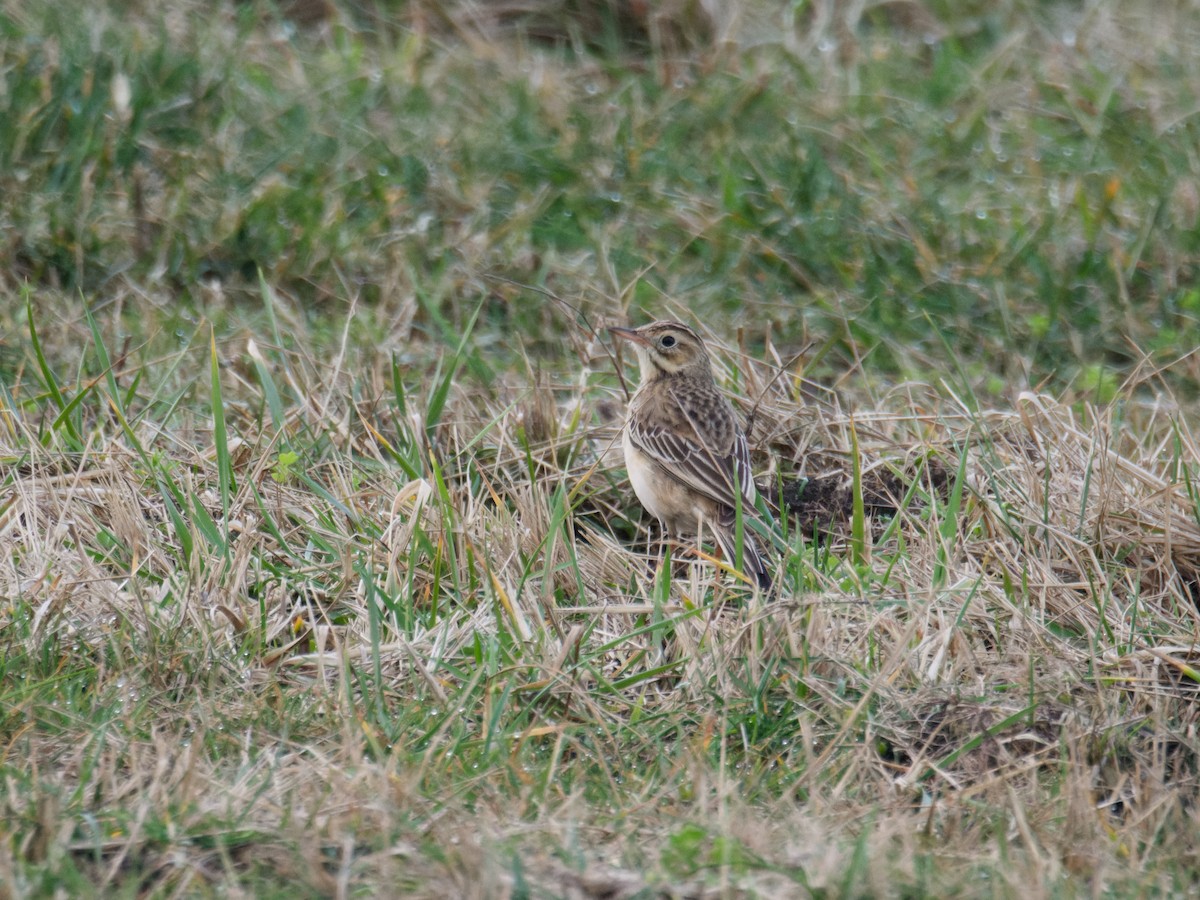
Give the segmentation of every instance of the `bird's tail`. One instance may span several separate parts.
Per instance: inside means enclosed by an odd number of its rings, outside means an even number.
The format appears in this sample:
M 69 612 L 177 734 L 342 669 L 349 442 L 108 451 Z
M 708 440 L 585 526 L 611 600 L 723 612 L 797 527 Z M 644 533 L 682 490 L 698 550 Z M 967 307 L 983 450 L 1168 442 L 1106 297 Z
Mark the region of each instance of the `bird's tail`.
M 744 573 L 754 579 L 760 589 L 766 593 L 772 586 L 772 578 L 762 553 L 747 523 L 743 523 L 742 546 L 742 569 Z M 716 540 L 725 556 L 731 565 L 735 565 L 737 560 L 736 543 L 736 531 L 734 526 L 721 524 L 712 528 Z

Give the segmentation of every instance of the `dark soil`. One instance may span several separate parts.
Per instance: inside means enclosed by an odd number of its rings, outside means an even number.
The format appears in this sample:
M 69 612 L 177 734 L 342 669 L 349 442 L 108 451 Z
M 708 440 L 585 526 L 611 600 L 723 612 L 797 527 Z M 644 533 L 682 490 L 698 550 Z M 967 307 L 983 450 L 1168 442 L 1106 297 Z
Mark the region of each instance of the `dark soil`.
M 772 503 L 783 508 L 791 517 L 795 526 L 805 535 L 830 536 L 841 534 L 851 520 L 853 509 L 852 474 L 846 462 L 822 456 L 821 462 L 825 463 L 822 474 L 783 482 L 782 493 L 774 485 L 764 487 L 763 492 Z M 898 512 L 916 477 L 922 481 L 910 500 L 910 510 L 923 508 L 927 497 L 933 495 L 945 500 L 949 497 L 952 476 L 941 463 L 931 459 L 919 467 L 909 466 L 898 472 L 890 468 L 877 467 L 864 472 L 862 480 L 863 505 L 866 515 L 877 520 L 890 518 Z

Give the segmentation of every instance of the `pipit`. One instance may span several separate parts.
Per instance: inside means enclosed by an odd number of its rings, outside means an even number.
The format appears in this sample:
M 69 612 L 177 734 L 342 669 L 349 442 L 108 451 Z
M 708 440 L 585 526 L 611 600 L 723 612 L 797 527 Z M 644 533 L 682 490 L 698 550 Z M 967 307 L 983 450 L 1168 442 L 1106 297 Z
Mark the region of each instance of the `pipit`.
M 759 548 L 747 525 L 755 510 L 756 489 L 752 477 L 746 437 L 730 403 L 715 384 L 710 358 L 700 337 L 692 329 L 675 321 L 660 321 L 635 329 L 612 327 L 610 333 L 633 343 L 641 365 L 641 382 L 630 403 L 623 431 L 624 456 L 633 489 L 644 507 L 661 522 L 666 532 L 674 537 L 699 536 L 706 525 L 730 563 L 736 562 L 736 521 L 739 498 L 743 517 L 741 556 L 744 571 L 764 590 L 770 589 L 771 578 Z

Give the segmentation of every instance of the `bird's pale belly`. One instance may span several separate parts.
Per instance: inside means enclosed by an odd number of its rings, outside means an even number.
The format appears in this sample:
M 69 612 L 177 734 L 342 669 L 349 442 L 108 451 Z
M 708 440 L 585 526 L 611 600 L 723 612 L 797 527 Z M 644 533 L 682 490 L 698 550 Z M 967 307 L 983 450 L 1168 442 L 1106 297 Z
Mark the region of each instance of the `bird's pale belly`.
M 690 491 L 662 472 L 658 465 L 633 445 L 627 431 L 623 437 L 623 447 L 629 479 L 639 500 L 645 509 L 661 522 L 667 530 L 678 535 L 695 532 L 698 521 L 706 511 L 697 504 Z
M 667 511 L 659 505 L 660 485 L 662 478 L 655 470 L 654 464 L 632 445 L 628 433 L 624 438 L 624 454 L 629 477 L 635 493 L 645 509 L 660 520 L 669 518 Z

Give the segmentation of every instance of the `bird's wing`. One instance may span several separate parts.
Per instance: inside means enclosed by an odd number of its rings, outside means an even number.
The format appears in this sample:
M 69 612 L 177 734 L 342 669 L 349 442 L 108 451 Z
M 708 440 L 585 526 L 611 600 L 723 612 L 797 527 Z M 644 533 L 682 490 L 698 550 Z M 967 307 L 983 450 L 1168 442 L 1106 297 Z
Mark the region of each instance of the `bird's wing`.
M 742 506 L 748 513 L 753 510 L 756 492 L 751 473 L 748 445 L 740 429 L 735 429 L 731 448 L 715 448 L 657 424 L 641 424 L 634 420 L 630 427 L 630 437 L 635 446 L 663 466 L 672 476 L 694 490 L 731 509 L 735 508 L 737 502 L 734 485 L 740 488 Z M 693 433 L 698 436 L 704 433 L 693 424 Z

